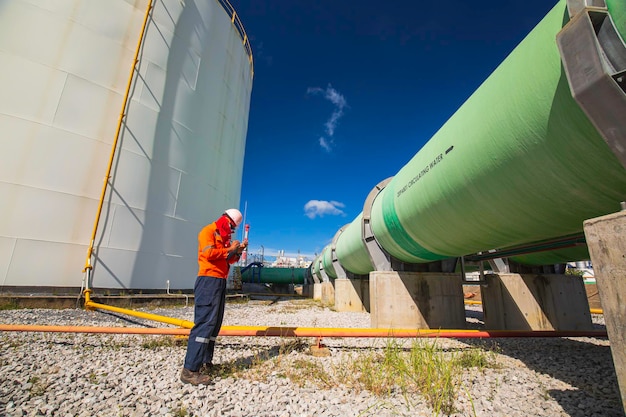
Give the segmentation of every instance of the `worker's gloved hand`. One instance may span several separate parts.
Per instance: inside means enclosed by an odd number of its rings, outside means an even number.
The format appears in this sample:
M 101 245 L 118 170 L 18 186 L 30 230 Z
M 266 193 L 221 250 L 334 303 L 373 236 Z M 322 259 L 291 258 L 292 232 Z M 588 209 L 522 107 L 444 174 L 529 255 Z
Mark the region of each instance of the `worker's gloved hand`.
M 246 238 L 240 245 L 237 251 L 238 254 L 241 255 L 248 245 L 248 242 Z
M 229 247 L 228 250 L 227 260 L 229 260 L 234 256 L 240 255 L 239 254 L 239 248 L 241 244 L 238 240 L 234 240 Z

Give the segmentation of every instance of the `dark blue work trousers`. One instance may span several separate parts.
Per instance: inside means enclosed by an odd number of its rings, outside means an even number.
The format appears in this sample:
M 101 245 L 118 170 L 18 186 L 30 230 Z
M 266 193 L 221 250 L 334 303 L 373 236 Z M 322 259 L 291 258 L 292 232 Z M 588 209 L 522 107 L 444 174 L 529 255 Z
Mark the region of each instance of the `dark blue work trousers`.
M 226 288 L 226 279 L 207 276 L 198 276 L 195 283 L 194 290 L 194 325 L 190 332 L 185 360 L 184 363 L 184 368 L 194 372 L 198 371 L 203 363 L 212 364 L 215 342 L 221 327 L 224 315 Z

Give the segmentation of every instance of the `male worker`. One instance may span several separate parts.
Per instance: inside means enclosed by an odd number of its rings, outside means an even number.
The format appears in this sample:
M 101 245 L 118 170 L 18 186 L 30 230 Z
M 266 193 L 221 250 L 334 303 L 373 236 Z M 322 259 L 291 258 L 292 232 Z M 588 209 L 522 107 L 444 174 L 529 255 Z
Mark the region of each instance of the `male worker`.
M 219 219 L 203 228 L 198 235 L 198 259 L 199 269 L 194 288 L 195 305 L 194 310 L 194 325 L 190 332 L 184 366 L 180 378 L 183 383 L 189 383 L 195 385 L 202 384 L 207 385 L 211 380 L 210 376 L 200 371 L 211 367 L 216 338 L 220 330 L 223 318 L 225 306 L 226 282 L 231 264 L 237 262 L 241 254 L 247 245 L 247 240 L 241 243 L 237 240 L 231 241 L 231 235 L 242 220 L 242 213 L 236 209 L 227 209 Z

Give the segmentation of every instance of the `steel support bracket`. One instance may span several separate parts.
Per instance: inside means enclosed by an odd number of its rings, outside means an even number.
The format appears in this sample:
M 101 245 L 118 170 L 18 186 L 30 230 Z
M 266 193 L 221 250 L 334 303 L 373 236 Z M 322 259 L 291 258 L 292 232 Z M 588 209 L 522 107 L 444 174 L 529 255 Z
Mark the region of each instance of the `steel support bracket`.
M 363 208 L 362 215 L 362 232 L 361 236 L 375 271 L 393 271 L 391 257 L 377 242 L 371 227 L 371 211 L 373 203 L 378 194 L 383 190 L 393 177 L 390 177 L 380 182 L 371 190 L 366 199 Z
M 479 285 L 485 285 L 486 281 L 485 282 L 485 277 L 484 270 L 482 262 L 476 262 L 465 260 L 464 256 L 459 258 L 460 269 L 462 281 L 464 284 Z M 466 266 L 469 264 L 478 266 L 479 272 L 478 280 L 474 279 L 468 279 L 467 274 L 467 270 Z
M 504 258 L 492 258 L 494 259 L 489 259 L 488 261 L 493 271 L 497 273 L 508 273 L 510 272 L 508 264 Z
M 319 271 L 322 278 L 322 282 L 330 282 L 330 278 L 329 277 L 325 271 L 323 265 L 322 259 L 321 258 L 318 260 L 319 264 Z
M 331 253 L 331 261 L 337 277 L 339 279 L 349 278 L 348 277 L 345 270 L 340 263 L 336 255 L 336 243 L 338 239 L 342 232 L 346 229 L 349 224 L 342 227 L 338 230 L 334 236 L 330 247 Z
M 568 0 L 568 10 L 572 18 L 558 34 L 556 38 L 565 72 L 573 98 L 579 105 L 621 163 L 626 169 L 626 126 L 623 121 L 626 110 L 626 46 L 617 31 L 603 0 Z
M 582 11 L 586 8 L 602 8 L 606 9 L 606 4 L 605 0 L 567 0 L 567 6 L 568 12 L 570 19 Z

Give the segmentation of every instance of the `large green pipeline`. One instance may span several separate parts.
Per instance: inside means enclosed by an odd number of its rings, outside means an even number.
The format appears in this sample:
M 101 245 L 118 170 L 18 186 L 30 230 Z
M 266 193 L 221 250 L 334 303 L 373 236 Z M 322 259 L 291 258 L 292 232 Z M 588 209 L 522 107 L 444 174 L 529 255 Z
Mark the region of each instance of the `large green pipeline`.
M 426 144 L 393 178 L 375 198 L 371 211 L 371 228 L 378 243 L 387 253 L 404 262 L 423 263 L 580 233 L 584 220 L 617 211 L 626 194 L 626 170 L 572 97 L 555 38 L 569 19 L 566 1 L 561 0 Z M 338 262 L 349 272 L 363 274 L 374 270 L 365 246 L 361 239 L 361 213 L 338 237 L 335 245 Z M 625 33 L 626 8 L 624 0 L 607 0 L 607 6 L 621 36 Z M 324 271 L 332 278 L 336 278 L 331 262 L 330 247 L 326 247 L 321 255 Z M 542 254 L 543 262 L 551 257 Z
M 606 0 L 606 4 L 610 14 L 622 39 L 626 39 L 626 3 L 622 0 Z
M 242 282 L 249 283 L 260 283 L 283 284 L 304 284 L 305 276 L 307 272 L 307 268 L 281 268 L 263 267 L 255 271 L 254 268 L 250 268 L 242 273 Z

